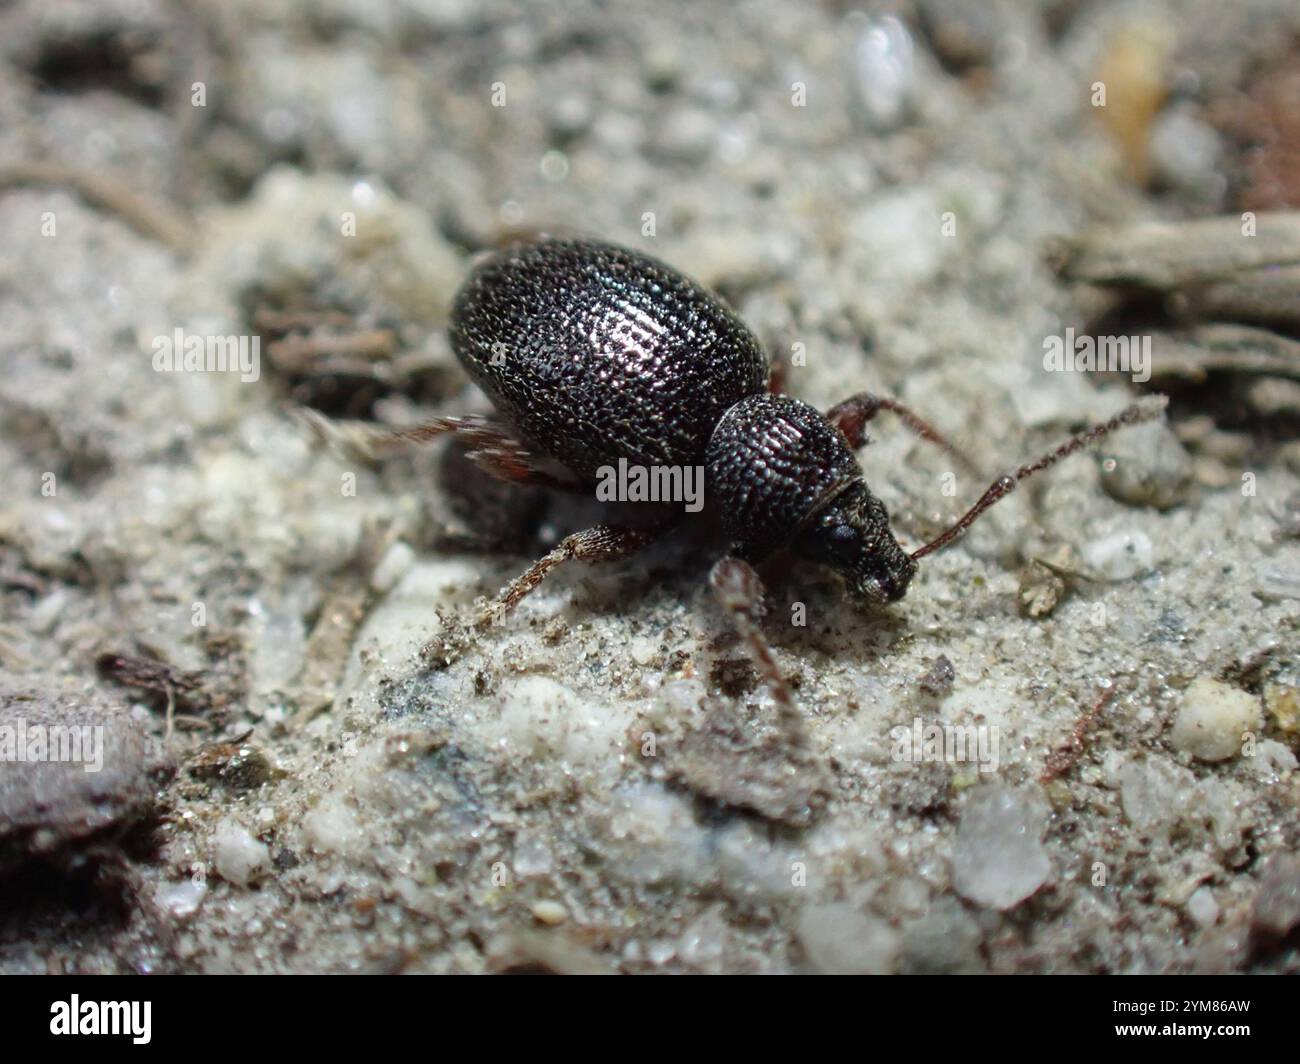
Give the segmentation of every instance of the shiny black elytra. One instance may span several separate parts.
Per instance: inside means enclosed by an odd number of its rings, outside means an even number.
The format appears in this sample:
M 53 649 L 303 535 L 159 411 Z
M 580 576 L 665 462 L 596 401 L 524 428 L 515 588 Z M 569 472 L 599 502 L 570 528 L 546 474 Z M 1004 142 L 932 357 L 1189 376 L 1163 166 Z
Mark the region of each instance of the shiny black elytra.
M 1048 454 L 998 479 L 953 527 L 909 555 L 892 535 L 886 509 L 867 487 L 853 452 L 866 442 L 865 426 L 882 408 L 894 412 L 915 432 L 965 463 L 963 456 L 923 420 L 895 401 L 860 393 L 824 413 L 783 394 L 755 337 L 719 299 L 673 268 L 638 252 L 590 239 L 524 241 L 492 255 L 475 268 L 454 300 L 450 337 L 458 359 L 493 402 L 499 417 L 444 417 L 405 431 L 372 434 L 368 442 L 380 445 L 422 441 L 449 432 L 463 437 L 477 465 L 503 480 L 581 492 L 592 491 L 598 468 L 617 465 L 704 466 L 705 500 L 731 539 L 731 550 L 713 569 L 710 583 L 744 636 L 782 707 L 789 708 L 790 696 L 759 627 L 764 589 L 753 566 L 782 549 L 840 572 L 852 596 L 865 603 L 896 601 L 906 593 L 919 559 L 953 541 L 1020 481 L 1120 426 L 1156 417 L 1163 403 L 1141 403 L 1067 440 Z M 476 623 L 483 627 L 505 615 L 555 567 L 569 560 L 608 561 L 634 554 L 665 531 L 602 525 L 568 537 L 508 586 Z

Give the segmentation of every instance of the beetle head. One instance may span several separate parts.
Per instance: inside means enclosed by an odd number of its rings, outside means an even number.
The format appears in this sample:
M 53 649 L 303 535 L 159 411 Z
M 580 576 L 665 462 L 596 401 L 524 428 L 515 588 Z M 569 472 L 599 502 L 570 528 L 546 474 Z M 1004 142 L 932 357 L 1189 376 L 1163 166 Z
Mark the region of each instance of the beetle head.
M 827 566 L 842 574 L 853 597 L 865 604 L 879 604 L 897 601 L 904 596 L 918 565 L 896 540 L 890 528 L 886 509 L 860 479 L 842 492 L 804 527 L 790 545 L 792 552 L 799 557 Z

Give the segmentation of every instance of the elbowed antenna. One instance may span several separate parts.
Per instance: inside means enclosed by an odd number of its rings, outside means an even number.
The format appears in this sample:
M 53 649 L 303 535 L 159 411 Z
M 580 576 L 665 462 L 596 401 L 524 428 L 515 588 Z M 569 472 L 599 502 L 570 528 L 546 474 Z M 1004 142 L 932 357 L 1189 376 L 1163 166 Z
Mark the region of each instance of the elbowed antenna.
M 1093 426 L 1068 439 L 1039 459 L 1021 466 L 1013 473 L 1002 476 L 990 486 L 976 504 L 952 526 L 940 535 L 911 554 L 912 560 L 918 560 L 943 548 L 964 534 L 981 515 L 1017 487 L 1019 483 L 1031 475 L 1053 465 L 1118 428 L 1153 420 L 1159 417 L 1168 404 L 1168 396 L 1156 395 L 1141 399 L 1105 422 Z

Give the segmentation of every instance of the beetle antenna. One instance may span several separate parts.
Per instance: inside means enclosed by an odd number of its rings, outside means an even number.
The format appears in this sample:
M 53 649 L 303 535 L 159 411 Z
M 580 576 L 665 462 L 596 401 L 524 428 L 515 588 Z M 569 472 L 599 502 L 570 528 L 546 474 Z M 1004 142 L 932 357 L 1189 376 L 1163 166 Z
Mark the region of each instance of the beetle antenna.
M 1168 396 L 1157 395 L 1145 398 L 1131 405 L 1105 422 L 1097 424 L 1071 437 L 1043 456 L 994 481 L 975 505 L 947 530 L 912 553 L 911 557 L 916 560 L 936 552 L 962 536 L 980 516 L 1017 487 L 1019 483 L 1031 475 L 1047 468 L 1119 428 L 1156 419 L 1161 415 L 1168 403 Z

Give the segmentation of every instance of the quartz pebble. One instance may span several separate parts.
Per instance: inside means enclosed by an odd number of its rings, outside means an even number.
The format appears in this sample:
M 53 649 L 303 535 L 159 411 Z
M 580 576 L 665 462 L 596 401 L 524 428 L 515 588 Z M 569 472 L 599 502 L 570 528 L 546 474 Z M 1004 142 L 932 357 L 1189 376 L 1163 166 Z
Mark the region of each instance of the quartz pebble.
M 891 16 L 865 19 L 853 45 L 852 62 L 852 84 L 856 106 L 861 119 L 869 128 L 883 132 L 897 127 L 906 115 L 914 89 L 915 70 L 914 45 L 910 32 L 902 21 Z
M 215 870 L 224 879 L 239 886 L 247 886 L 266 872 L 270 865 L 270 856 L 268 848 L 243 827 L 230 819 L 219 824 L 213 836 Z
M 179 919 L 184 919 L 194 914 L 198 909 L 207 893 L 208 888 L 204 880 L 197 877 L 177 883 L 161 884 L 155 893 L 155 899 L 159 907 L 173 917 Z
M 371 576 L 371 587 L 381 593 L 386 593 L 394 588 L 412 567 L 415 557 L 413 549 L 406 543 L 399 541 L 391 545 L 377 564 Z
M 1152 542 L 1145 533 L 1138 531 L 1117 533 L 1100 538 L 1087 544 L 1082 551 L 1085 564 L 1089 573 L 1101 579 L 1116 581 L 1126 580 L 1150 572 L 1154 567 L 1154 552 Z
M 1178 822 L 1181 805 L 1179 798 L 1190 793 L 1195 784 L 1195 778 L 1188 769 L 1165 758 L 1145 758 L 1126 762 L 1115 772 L 1115 782 L 1118 786 L 1123 809 L 1128 822 L 1143 835 L 1149 837 L 1165 837 Z
M 1220 909 L 1211 892 L 1207 887 L 1200 887 L 1191 894 L 1186 904 L 1187 913 L 1200 927 L 1209 927 L 1216 923 L 1220 914 Z
M 836 902 L 805 907 L 799 916 L 797 934 L 811 964 L 823 974 L 890 974 L 895 968 L 900 946 L 898 934 L 885 922 L 861 913 L 850 903 Z
M 952 867 L 954 886 L 959 894 L 975 903 L 1002 910 L 1009 909 L 1034 893 L 1052 874 L 1052 863 L 1041 841 L 1045 823 L 1045 807 L 1030 791 L 1009 789 L 999 784 L 987 784 L 972 791 L 962 814 L 953 850 Z
M 1252 906 L 1251 916 L 1252 926 L 1256 931 L 1283 938 L 1300 923 L 1300 857 L 1287 853 L 1275 853 L 1268 860 L 1264 868 L 1259 889 Z
M 983 937 L 977 924 L 954 898 L 938 899 L 925 915 L 909 924 L 903 931 L 903 972 L 910 974 L 973 974 L 984 970 L 979 949 Z
M 1256 593 L 1267 601 L 1300 600 L 1300 569 L 1293 565 L 1268 560 L 1259 562 L 1255 567 Z
M 1154 124 L 1151 134 L 1151 150 L 1154 167 L 1164 181 L 1193 192 L 1213 187 L 1219 178 L 1219 160 L 1223 146 L 1215 130 L 1197 117 L 1189 105 L 1176 105 L 1163 112 Z

